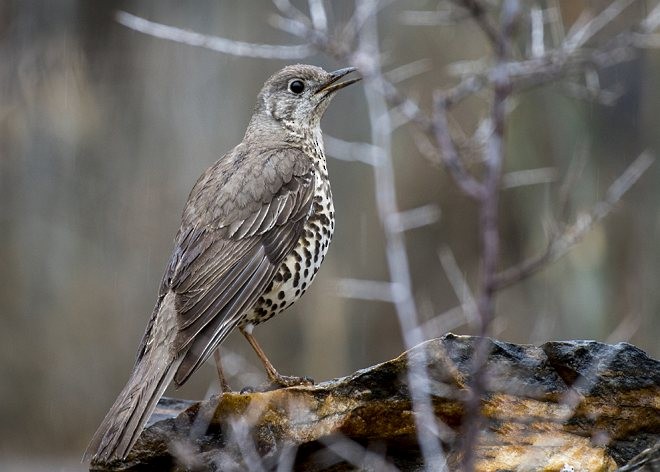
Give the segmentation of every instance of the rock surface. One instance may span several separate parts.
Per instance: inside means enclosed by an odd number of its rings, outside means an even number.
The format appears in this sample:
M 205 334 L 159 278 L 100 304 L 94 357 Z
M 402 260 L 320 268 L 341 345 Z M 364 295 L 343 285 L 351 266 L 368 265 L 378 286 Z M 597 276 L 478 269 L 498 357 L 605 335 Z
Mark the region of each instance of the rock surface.
M 351 376 L 307 386 L 252 393 L 229 393 L 201 402 L 162 399 L 148 426 L 125 461 L 108 464 L 93 464 L 92 470 L 157 470 L 161 471 L 208 470 L 299 470 L 310 471 L 385 470 L 422 471 L 424 462 L 418 444 L 409 386 L 410 365 L 426 367 L 429 378 L 428 389 L 436 417 L 442 422 L 440 429 L 449 470 L 456 470 L 460 461 L 458 445 L 465 416 L 464 406 L 477 338 L 450 334 L 424 343 L 390 361 L 358 371 Z M 630 344 L 609 345 L 591 341 L 549 342 L 541 346 L 518 345 L 487 339 L 488 349 L 486 392 L 481 399 L 484 420 L 475 454 L 477 471 L 561 471 L 611 471 L 623 466 L 650 447 L 650 455 L 641 466 L 624 470 L 655 470 L 660 439 L 660 363 Z

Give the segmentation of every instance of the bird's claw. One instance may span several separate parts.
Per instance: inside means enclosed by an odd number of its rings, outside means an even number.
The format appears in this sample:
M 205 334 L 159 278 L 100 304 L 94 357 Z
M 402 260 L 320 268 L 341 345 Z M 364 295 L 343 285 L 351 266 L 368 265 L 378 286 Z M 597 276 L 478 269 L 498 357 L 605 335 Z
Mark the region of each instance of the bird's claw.
M 298 386 L 310 386 L 314 385 L 314 380 L 307 376 L 303 377 L 289 376 L 279 375 L 274 377 L 270 378 L 270 384 L 272 390 L 280 388 L 284 388 Z

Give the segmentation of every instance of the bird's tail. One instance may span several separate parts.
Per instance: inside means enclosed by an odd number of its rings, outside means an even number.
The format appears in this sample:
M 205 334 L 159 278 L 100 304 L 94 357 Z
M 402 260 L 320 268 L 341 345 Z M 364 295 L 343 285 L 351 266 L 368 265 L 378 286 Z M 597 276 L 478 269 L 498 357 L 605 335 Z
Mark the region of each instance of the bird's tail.
M 164 332 L 172 331 L 160 323 L 167 320 L 169 313 L 162 313 L 172 308 L 166 304 L 157 308 L 158 312 L 155 324 L 150 326 L 144 340 L 149 341 L 152 334 L 156 334 L 155 338 L 148 342 L 146 350 L 136 364 L 128 382 L 105 417 L 84 453 L 83 461 L 92 460 L 99 463 L 106 463 L 116 459 L 124 459 L 138 438 L 158 401 L 171 381 L 183 357 L 171 355 L 170 339 L 159 338 L 158 334 L 168 336 Z

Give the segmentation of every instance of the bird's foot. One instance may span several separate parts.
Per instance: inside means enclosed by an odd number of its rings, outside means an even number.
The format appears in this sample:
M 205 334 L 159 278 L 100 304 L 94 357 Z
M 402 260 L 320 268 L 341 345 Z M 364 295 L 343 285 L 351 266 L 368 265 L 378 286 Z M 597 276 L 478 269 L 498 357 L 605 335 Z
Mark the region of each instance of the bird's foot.
M 306 376 L 302 377 L 290 376 L 283 376 L 281 375 L 276 378 L 271 380 L 271 382 L 284 387 L 300 386 L 301 385 L 307 386 L 311 386 L 315 383 L 313 379 Z
M 280 374 L 278 374 L 269 378 L 270 382 L 271 390 L 274 390 L 280 388 L 284 388 L 298 386 L 310 386 L 314 385 L 314 380 L 308 377 L 285 376 Z
M 283 388 L 298 386 L 310 386 L 314 385 L 314 380 L 308 377 L 285 376 L 278 374 L 277 376 L 269 378 L 268 382 L 257 387 L 246 386 L 240 390 L 240 394 L 249 394 L 257 392 L 261 393 L 276 390 Z

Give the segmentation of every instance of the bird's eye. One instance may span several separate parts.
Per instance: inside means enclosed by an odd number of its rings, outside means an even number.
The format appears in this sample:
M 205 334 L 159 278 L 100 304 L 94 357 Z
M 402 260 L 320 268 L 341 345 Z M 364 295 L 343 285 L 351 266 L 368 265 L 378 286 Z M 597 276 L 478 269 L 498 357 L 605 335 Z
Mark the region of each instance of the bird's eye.
M 289 89 L 292 93 L 296 94 L 300 94 L 305 90 L 305 86 L 303 81 L 301 80 L 296 79 L 296 80 L 291 81 L 289 85 Z

